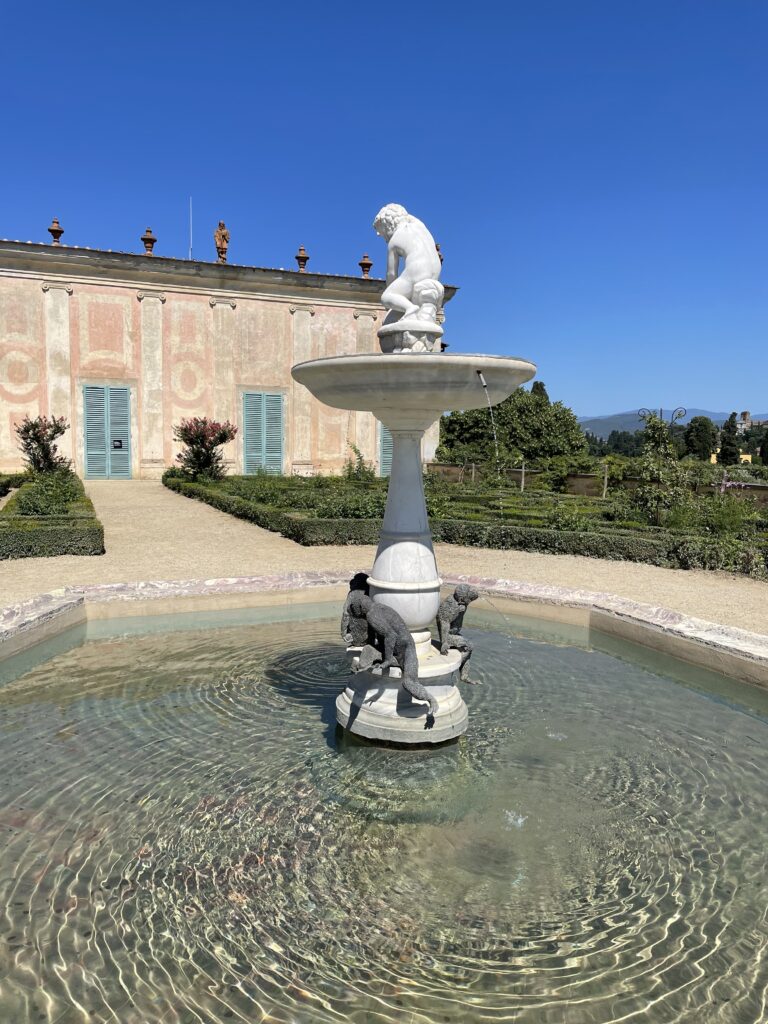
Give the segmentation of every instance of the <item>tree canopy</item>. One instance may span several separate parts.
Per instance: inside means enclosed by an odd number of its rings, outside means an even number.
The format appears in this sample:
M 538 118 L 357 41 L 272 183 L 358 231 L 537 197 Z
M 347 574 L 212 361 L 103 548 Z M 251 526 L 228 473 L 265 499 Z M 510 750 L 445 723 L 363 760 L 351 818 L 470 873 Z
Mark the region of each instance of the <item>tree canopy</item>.
M 734 465 L 739 463 L 740 449 L 738 441 L 737 420 L 737 414 L 733 411 L 724 424 L 721 431 L 720 438 L 720 449 L 717 456 L 718 463 L 722 465 Z
M 691 455 L 703 461 L 709 461 L 711 455 L 717 445 L 718 430 L 715 424 L 708 416 L 694 416 L 685 428 L 684 436 L 686 453 Z
M 559 401 L 551 402 L 542 383 L 541 388 L 528 390 L 520 388 L 493 410 L 498 438 L 500 460 L 507 465 L 523 459 L 531 462 L 544 460 L 558 456 L 574 456 L 584 453 L 587 448 L 586 439 L 572 410 Z M 492 461 L 496 458 L 490 416 L 487 408 L 451 413 L 441 419 L 441 446 L 438 454 L 441 460 L 455 462 Z

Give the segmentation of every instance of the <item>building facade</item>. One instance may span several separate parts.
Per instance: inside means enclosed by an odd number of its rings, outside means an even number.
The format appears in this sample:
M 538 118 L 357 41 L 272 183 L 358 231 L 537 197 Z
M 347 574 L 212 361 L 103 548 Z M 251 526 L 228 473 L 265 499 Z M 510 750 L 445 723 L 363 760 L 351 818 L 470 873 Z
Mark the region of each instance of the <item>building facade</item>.
M 355 445 L 367 461 L 386 473 L 387 436 L 371 414 L 335 410 L 321 404 L 290 377 L 291 365 L 311 358 L 378 351 L 377 331 L 383 317 L 381 280 L 211 263 L 46 244 L 0 241 L 0 472 L 22 468 L 14 427 L 27 415 L 65 416 L 71 427 L 58 444 L 84 478 L 158 478 L 174 461 L 178 450 L 172 427 L 183 419 L 197 416 L 230 421 L 238 427 L 237 439 L 224 449 L 230 473 L 252 473 L 260 470 L 305 475 L 340 472 Z M 425 439 L 424 459 L 430 460 L 437 443 L 437 424 Z M 446 288 L 446 300 L 456 289 Z

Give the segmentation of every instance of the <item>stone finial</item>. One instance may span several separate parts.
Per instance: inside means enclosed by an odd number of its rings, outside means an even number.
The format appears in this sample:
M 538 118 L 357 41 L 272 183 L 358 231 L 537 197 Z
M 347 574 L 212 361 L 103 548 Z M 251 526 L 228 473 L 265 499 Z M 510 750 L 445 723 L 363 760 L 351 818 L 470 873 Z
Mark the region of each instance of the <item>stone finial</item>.
M 64 232 L 64 230 L 61 226 L 57 217 L 53 217 L 51 224 L 47 230 L 52 235 L 52 245 L 60 245 L 60 238 Z
M 230 239 L 230 233 L 224 222 L 220 220 L 217 228 L 214 233 L 214 240 L 217 253 L 217 262 L 222 263 L 227 263 L 227 252 Z
M 361 269 L 363 278 L 369 278 L 370 272 L 373 265 L 373 262 L 366 253 L 359 262 L 359 265 Z
M 144 245 L 145 251 L 144 255 L 153 256 L 153 249 L 157 239 L 152 233 L 151 227 L 147 227 L 145 232 L 140 239 Z
M 444 257 L 442 253 L 441 252 L 441 248 L 439 243 L 436 243 L 435 247 L 437 251 L 440 261 L 441 265 L 442 265 L 444 261 Z
M 301 274 L 306 272 L 306 265 L 310 258 L 306 251 L 304 246 L 300 245 L 297 253 L 295 257 Z

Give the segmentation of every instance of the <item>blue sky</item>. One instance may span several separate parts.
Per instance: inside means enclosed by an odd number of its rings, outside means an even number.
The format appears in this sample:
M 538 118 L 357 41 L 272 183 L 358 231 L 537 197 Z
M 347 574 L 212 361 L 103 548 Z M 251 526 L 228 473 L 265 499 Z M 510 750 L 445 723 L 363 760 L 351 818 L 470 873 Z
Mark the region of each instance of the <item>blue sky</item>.
M 215 258 L 211 234 L 220 217 L 231 227 L 231 262 L 291 267 L 299 243 L 310 251 L 309 270 L 356 274 L 363 251 L 384 271 L 384 246 L 369 225 L 383 203 L 399 201 L 427 223 L 446 254 L 443 279 L 462 288 L 447 310 L 446 335 L 452 350 L 520 354 L 535 361 L 550 393 L 586 416 L 651 405 L 768 411 L 768 5 L 762 0 L 533 0 L 474 4 L 257 3 L 46 3 L 4 5 L 2 16 L 3 103 L 0 107 L 0 237 L 46 241 L 51 215 L 60 217 L 67 243 L 135 252 L 147 224 L 158 235 L 157 254 L 186 256 L 188 195 L 194 196 L 195 258 Z

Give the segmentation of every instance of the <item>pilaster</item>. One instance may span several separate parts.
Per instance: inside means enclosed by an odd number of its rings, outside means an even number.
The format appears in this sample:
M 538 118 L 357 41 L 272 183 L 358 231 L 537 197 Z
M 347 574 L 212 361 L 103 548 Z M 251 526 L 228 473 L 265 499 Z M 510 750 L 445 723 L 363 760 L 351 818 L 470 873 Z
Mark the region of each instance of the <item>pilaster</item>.
M 235 354 L 237 347 L 236 332 L 237 328 L 236 313 L 237 303 L 234 299 L 220 296 L 211 296 L 209 302 L 212 312 L 212 337 L 214 374 L 213 389 L 213 417 L 220 421 L 237 422 Z M 235 463 L 236 442 L 231 442 L 224 447 L 225 460 L 230 467 Z
M 139 291 L 136 296 L 141 304 L 141 374 L 140 383 L 141 405 L 141 433 L 140 476 L 145 477 L 160 477 L 164 467 L 163 356 L 163 324 L 162 307 L 165 302 L 165 295 L 159 292 Z
M 312 398 L 307 388 L 294 381 L 292 385 L 292 450 L 291 454 L 292 472 L 304 475 L 313 473 L 312 428 Z M 311 320 L 314 315 L 314 307 L 306 305 L 291 305 L 289 309 L 292 316 L 293 365 L 312 359 L 312 343 Z
M 73 293 L 72 284 L 49 281 L 44 281 L 41 286 L 44 294 L 44 318 L 48 415 L 66 418 L 71 427 L 57 443 L 62 456 L 72 459 L 74 454 L 72 406 L 71 355 L 69 300 Z

